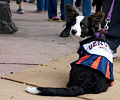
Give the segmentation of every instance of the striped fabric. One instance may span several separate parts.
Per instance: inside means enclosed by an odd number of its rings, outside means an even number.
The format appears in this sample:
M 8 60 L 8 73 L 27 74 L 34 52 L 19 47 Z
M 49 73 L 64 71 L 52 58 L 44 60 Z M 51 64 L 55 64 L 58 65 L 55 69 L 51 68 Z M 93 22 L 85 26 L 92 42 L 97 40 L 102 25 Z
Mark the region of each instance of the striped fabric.
M 104 56 L 107 52 L 109 52 L 111 51 L 107 51 L 106 48 L 104 47 L 105 49 L 103 49 L 103 44 L 102 47 L 101 49 L 101 47 L 101 46 L 97 47 L 94 47 L 97 48 L 100 48 L 102 52 L 101 52 L 98 50 L 98 51 L 99 53 L 94 54 L 94 52 L 92 50 L 95 50 L 96 50 L 97 53 L 97 49 L 94 49 L 95 48 L 88 50 L 88 47 L 84 46 L 85 45 L 87 44 L 89 46 L 90 43 L 90 46 L 92 42 L 90 42 L 88 43 L 84 44 L 80 43 L 80 47 L 78 51 L 79 56 L 80 56 L 78 60 L 73 62 L 73 63 L 85 65 L 94 69 L 99 70 L 104 74 L 106 78 L 110 79 L 111 83 L 112 82 L 114 81 L 113 70 L 113 64 L 108 58 L 108 57 Z M 110 58 L 111 57 L 113 56 L 111 54 L 109 57 L 109 58 L 111 59 L 113 58 Z

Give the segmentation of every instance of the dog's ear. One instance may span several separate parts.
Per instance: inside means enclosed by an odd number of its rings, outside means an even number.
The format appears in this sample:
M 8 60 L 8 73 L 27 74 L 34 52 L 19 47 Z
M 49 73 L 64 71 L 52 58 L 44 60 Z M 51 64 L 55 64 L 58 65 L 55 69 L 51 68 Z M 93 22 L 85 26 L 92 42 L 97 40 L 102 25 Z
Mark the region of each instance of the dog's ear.
M 105 14 L 102 12 L 98 12 L 90 16 L 89 17 L 90 23 L 93 27 L 98 28 L 100 23 L 103 21 Z
M 68 23 L 74 19 L 75 17 L 79 15 L 79 14 L 72 5 L 68 4 L 66 6 L 66 13 L 67 21 Z

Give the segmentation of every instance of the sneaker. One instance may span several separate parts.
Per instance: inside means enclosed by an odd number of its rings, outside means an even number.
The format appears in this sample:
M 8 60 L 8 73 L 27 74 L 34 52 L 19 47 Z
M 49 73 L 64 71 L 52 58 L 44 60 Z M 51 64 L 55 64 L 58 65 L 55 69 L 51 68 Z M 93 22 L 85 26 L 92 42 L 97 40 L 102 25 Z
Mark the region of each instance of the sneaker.
M 61 21 L 65 22 L 66 21 L 64 17 L 62 15 L 60 16 L 61 20 Z
M 66 22 L 66 20 L 62 18 L 61 17 L 61 21 Z
M 78 7 L 82 6 L 81 5 L 81 3 L 75 2 L 75 6 Z
M 70 34 L 70 29 L 71 28 L 67 27 L 61 32 L 60 37 L 68 37 Z
M 36 1 L 34 0 L 30 0 L 29 3 L 34 3 Z
M 75 2 L 75 5 L 78 10 L 81 11 L 81 7 L 80 9 L 81 3 Z
M 48 13 L 48 10 L 44 10 L 45 13 Z
M 20 9 L 20 7 L 17 11 L 17 13 L 22 14 L 24 14 L 24 9 Z
M 111 51 L 113 52 L 113 59 L 116 59 L 118 56 L 116 50 Z
M 42 10 L 37 10 L 34 12 L 39 13 L 44 13 L 44 11 Z
M 26 0 L 23 0 L 23 2 L 26 2 Z
M 61 22 L 61 20 L 57 17 L 56 16 L 50 19 L 49 17 L 48 21 L 59 22 Z

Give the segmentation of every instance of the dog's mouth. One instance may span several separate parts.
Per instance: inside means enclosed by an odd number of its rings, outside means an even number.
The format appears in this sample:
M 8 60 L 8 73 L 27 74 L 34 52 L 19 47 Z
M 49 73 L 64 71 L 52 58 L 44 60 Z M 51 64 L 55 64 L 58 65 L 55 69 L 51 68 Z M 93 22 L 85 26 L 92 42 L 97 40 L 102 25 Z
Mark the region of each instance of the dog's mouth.
M 83 35 L 80 35 L 81 38 L 85 38 L 87 36 Z
M 80 35 L 74 34 L 71 33 L 72 36 L 77 37 L 84 38 L 87 37 L 83 34 Z
M 71 35 L 75 37 L 79 37 L 83 38 L 87 37 L 87 33 L 83 32 L 85 33 L 79 32 L 75 29 L 72 29 L 70 32 Z

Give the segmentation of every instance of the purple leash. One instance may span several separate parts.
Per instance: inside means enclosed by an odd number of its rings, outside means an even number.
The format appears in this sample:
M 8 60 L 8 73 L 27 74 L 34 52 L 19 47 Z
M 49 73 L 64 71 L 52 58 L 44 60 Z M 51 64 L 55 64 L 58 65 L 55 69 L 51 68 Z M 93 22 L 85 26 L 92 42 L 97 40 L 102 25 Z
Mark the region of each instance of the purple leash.
M 105 19 L 110 21 L 112 12 L 113 10 L 114 5 L 115 1 L 116 0 L 113 0 L 111 5 L 107 18 Z
M 105 24 L 104 29 L 102 30 L 102 33 L 99 32 L 96 33 L 96 38 L 102 38 L 103 39 L 105 38 L 104 34 L 106 34 L 107 33 L 107 31 L 109 29 L 108 23 L 110 23 L 111 20 L 111 17 L 112 17 L 113 6 L 114 7 L 115 0 L 113 0 L 110 9 L 107 16 L 107 18 L 105 19 L 106 24 Z M 102 34 L 103 33 L 103 34 Z
M 115 1 L 116 0 L 113 0 L 108 14 L 106 20 L 105 18 L 106 25 L 104 26 L 103 33 L 107 33 L 107 31 L 109 28 L 108 23 L 110 23 L 112 14 L 113 9 Z
M 108 29 L 109 29 L 108 23 L 110 23 L 112 15 L 113 8 L 114 6 L 115 0 L 113 0 L 109 11 L 106 19 L 105 20 L 106 24 L 105 25 L 103 30 L 102 28 L 102 33 L 98 32 L 96 32 L 96 38 L 98 39 L 102 38 L 103 40 L 105 38 L 104 34 L 106 34 Z

